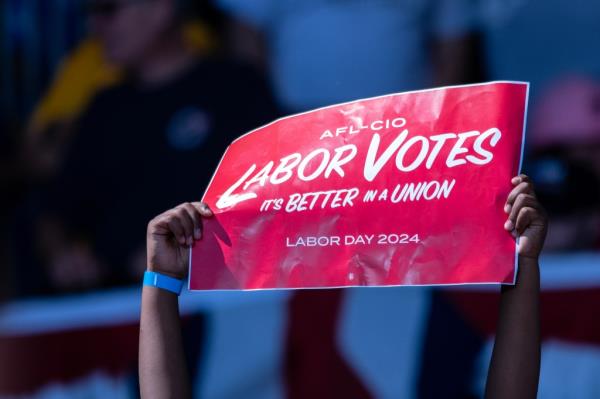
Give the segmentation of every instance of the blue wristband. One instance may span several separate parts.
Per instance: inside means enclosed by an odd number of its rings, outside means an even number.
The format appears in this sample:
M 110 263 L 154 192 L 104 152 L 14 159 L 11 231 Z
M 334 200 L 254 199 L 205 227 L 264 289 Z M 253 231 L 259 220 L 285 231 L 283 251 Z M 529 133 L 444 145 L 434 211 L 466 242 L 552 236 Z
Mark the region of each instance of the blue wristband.
M 149 271 L 145 271 L 143 281 L 143 285 L 147 286 L 151 286 L 165 290 L 173 293 L 177 295 L 180 295 L 184 282 L 184 281 L 160 273 Z

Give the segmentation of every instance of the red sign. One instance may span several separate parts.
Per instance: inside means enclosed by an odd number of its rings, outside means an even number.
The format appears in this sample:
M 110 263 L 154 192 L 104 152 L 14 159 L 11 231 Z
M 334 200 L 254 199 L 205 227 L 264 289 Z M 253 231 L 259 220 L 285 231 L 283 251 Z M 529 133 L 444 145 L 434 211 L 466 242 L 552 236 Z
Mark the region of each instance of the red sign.
M 215 217 L 206 221 L 204 237 L 191 252 L 190 289 L 240 289 L 498 283 L 514 283 L 516 251 L 515 239 L 502 227 L 507 218 L 502 207 L 511 188 L 510 179 L 519 173 L 522 153 L 528 84 L 517 82 L 496 82 L 395 94 L 336 105 L 280 119 L 240 137 L 228 147 L 203 199 L 214 211 Z

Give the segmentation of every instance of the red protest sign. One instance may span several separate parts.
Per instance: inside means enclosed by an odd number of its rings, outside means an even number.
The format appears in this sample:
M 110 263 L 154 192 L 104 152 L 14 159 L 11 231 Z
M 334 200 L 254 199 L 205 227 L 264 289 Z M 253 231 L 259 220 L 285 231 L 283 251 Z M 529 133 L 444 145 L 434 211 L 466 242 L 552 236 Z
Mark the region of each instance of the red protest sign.
M 395 94 L 331 106 L 281 119 L 244 135 L 229 146 L 203 198 L 216 214 L 205 223 L 204 237 L 192 250 L 190 264 L 190 289 L 240 289 L 486 283 L 514 283 L 516 240 L 502 228 L 507 217 L 502 208 L 511 187 L 510 178 L 518 174 L 521 163 L 528 84 L 516 82 L 494 82 Z

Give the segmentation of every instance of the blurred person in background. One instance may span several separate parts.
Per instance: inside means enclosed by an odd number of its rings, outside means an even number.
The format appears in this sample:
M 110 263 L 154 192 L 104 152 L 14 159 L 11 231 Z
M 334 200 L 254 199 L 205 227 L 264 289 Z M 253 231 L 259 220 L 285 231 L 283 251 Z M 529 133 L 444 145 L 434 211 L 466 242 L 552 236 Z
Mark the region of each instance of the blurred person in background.
M 73 126 L 98 92 L 120 83 L 126 78 L 122 70 L 124 65 L 115 64 L 111 59 L 106 57 L 98 36 L 93 34 L 84 36 L 59 64 L 54 77 L 38 102 L 27 124 L 24 137 L 21 156 L 22 166 L 31 181 L 35 183 L 45 182 L 52 178 L 61 166 L 67 144 L 76 130 Z M 219 41 L 213 27 L 213 21 L 207 18 L 215 18 L 213 8 L 206 6 L 206 2 L 194 3 L 193 12 L 181 23 L 181 32 L 184 41 L 190 52 L 197 54 L 211 54 L 216 51 Z M 82 1 L 79 5 L 80 11 L 86 10 Z
M 149 216 L 185 198 L 200 198 L 226 146 L 237 136 L 272 119 L 277 114 L 267 85 L 253 69 L 218 56 L 196 53 L 185 44 L 182 29 L 187 2 L 171 0 L 92 0 L 86 3 L 92 31 L 99 40 L 104 57 L 123 71 L 124 79 L 94 97 L 74 126 L 73 139 L 66 151 L 66 157 L 45 200 L 45 211 L 37 227 L 38 256 L 44 264 L 54 290 L 60 291 L 96 287 L 136 280 L 145 267 L 144 242 L 130 239 L 139 236 Z M 169 187 L 169 191 L 156 190 L 152 187 Z M 122 279 L 124 267 L 130 276 Z M 126 215 L 126 220 L 109 215 Z
M 470 82 L 481 79 L 477 57 L 477 39 L 473 34 L 475 11 L 470 0 L 291 0 L 214 0 L 223 10 L 236 18 L 247 28 L 244 32 L 246 47 L 255 49 L 245 53 L 263 57 L 256 62 L 268 64 L 276 95 L 281 107 L 289 112 L 295 112 L 336 103 L 395 92 Z
M 539 195 L 552 217 L 546 246 L 550 250 L 585 250 L 600 249 L 600 82 L 584 77 L 572 76 L 561 79 L 540 94 L 539 100 L 533 107 L 529 130 L 529 140 L 531 151 L 527 167 L 537 184 Z

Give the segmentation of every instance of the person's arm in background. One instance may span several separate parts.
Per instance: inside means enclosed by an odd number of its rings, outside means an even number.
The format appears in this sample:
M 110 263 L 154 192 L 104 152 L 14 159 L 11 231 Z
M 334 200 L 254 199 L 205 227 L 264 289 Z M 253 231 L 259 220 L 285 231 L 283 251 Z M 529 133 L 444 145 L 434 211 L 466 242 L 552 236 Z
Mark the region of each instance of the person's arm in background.
M 140 325 L 139 364 L 140 391 L 142 399 L 155 398 L 191 398 L 191 385 L 186 365 L 182 337 L 177 295 L 159 288 L 144 286 L 142 293 L 142 305 Z M 187 276 L 189 247 L 202 236 L 202 218 L 212 216 L 210 209 L 203 203 L 185 203 L 158 216 L 149 223 L 147 234 L 147 248 L 148 270 L 171 276 L 182 280 Z
M 547 229 L 547 218 L 535 195 L 532 184 L 527 176 L 521 175 L 511 180 L 515 187 L 509 195 L 505 209 L 509 216 L 504 229 L 517 232 L 519 239 L 518 259 L 519 267 L 516 285 L 502 287 L 499 320 L 492 357 L 487 380 L 485 396 L 487 399 L 506 398 L 516 399 L 521 398 L 535 398 L 537 394 L 540 366 L 540 334 L 539 301 L 540 281 L 538 259 L 542 249 Z
M 106 163 L 99 149 L 104 148 L 108 138 L 100 124 L 106 119 L 105 108 L 111 101 L 102 93 L 95 93 L 77 115 L 71 115 L 73 119 L 68 122 L 68 132 L 64 131 L 62 137 L 55 137 L 49 145 L 50 157 L 56 157 L 55 169 L 46 177 L 48 184 L 38 188 L 36 194 L 39 210 L 35 218 L 33 235 L 37 259 L 45 272 L 47 289 L 58 293 L 99 288 L 109 282 L 110 265 L 103 254 L 95 248 L 98 241 L 97 230 L 107 196 L 111 195 L 101 188 L 106 174 Z M 30 156 L 35 156 L 36 151 L 44 151 L 45 145 L 30 153 Z M 37 132 L 41 138 L 47 135 L 54 136 L 48 132 Z M 50 160 L 41 160 L 49 168 Z M 43 178 L 39 176 L 33 180 Z

